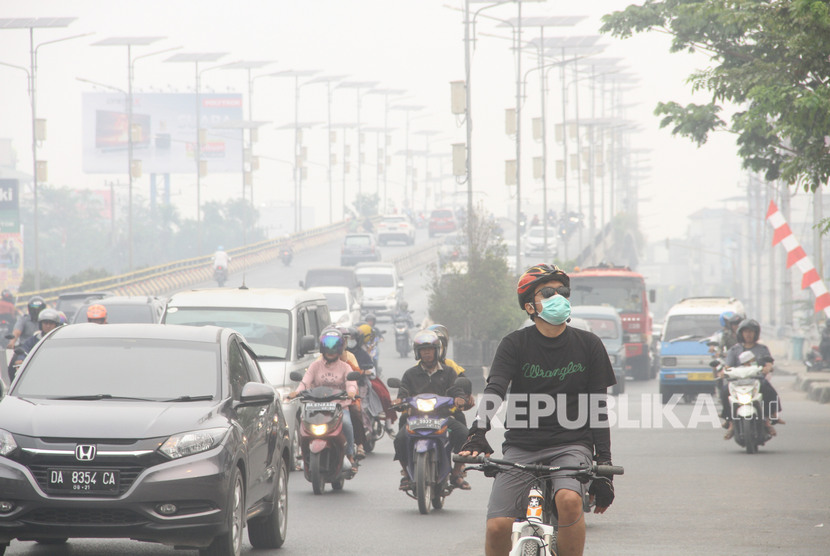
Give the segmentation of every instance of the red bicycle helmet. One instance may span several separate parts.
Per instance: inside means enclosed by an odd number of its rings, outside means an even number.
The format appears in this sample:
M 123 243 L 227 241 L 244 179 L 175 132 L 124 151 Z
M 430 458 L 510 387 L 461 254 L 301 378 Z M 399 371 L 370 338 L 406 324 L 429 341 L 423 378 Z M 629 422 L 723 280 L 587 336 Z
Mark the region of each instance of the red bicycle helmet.
M 524 309 L 525 304 L 531 302 L 534 289 L 538 284 L 555 280 L 560 282 L 566 287 L 570 287 L 570 280 L 567 274 L 555 265 L 542 263 L 533 266 L 526 270 L 519 279 L 517 286 L 518 301 L 520 309 Z

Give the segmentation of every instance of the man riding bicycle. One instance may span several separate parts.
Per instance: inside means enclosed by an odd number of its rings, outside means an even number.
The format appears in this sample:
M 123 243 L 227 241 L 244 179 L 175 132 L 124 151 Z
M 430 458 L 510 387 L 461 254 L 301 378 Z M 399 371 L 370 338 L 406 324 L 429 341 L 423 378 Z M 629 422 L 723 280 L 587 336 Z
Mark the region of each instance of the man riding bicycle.
M 516 462 L 559 466 L 590 465 L 593 457 L 600 464 L 611 464 L 610 433 L 603 415 L 596 423 L 590 417 L 581 422 L 579 413 L 592 405 L 580 403 L 580 397 L 595 395 L 594 405 L 604 412 L 604 398 L 608 387 L 616 383 L 611 363 L 600 339 L 593 333 L 567 326 L 570 313 L 570 281 L 568 275 L 554 265 L 540 264 L 526 270 L 519 280 L 517 288 L 519 306 L 534 320 L 534 325 L 514 331 L 503 338 L 495 354 L 478 414 L 460 455 L 489 454 L 493 452 L 484 435 L 490 426 L 490 418 L 510 389 L 509 403 L 515 403 L 515 415 L 527 415 L 523 423 L 506 421 L 505 441 L 502 449 L 505 459 Z M 525 508 L 516 503 L 527 495 L 528 484 L 521 474 L 499 473 L 495 478 L 488 506 L 485 550 L 486 556 L 507 556 L 511 546 L 511 530 L 514 521 L 524 515 Z M 577 479 L 553 476 L 553 490 L 559 525 L 559 556 L 581 555 L 584 549 L 585 533 L 582 498 L 584 486 Z M 603 513 L 614 500 L 613 486 L 609 480 L 593 480 L 590 493 L 596 498 L 595 513 Z M 559 410 L 542 412 L 527 401 L 534 395 L 565 406 L 566 422 L 560 422 Z

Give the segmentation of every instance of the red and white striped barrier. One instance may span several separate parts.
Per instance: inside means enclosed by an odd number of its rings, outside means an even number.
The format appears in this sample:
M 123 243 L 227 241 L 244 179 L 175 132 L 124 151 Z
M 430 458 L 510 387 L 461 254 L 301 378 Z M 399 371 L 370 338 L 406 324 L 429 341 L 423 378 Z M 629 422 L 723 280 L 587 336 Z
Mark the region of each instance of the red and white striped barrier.
M 787 260 L 786 265 L 788 269 L 795 265 L 802 273 L 801 289 L 809 288 L 813 291 L 815 298 L 814 312 L 824 311 L 826 316 L 830 317 L 830 293 L 818 273 L 811 260 L 793 234 L 786 220 L 774 202 L 771 201 L 766 218 L 774 230 L 772 245 L 782 244 L 787 252 Z

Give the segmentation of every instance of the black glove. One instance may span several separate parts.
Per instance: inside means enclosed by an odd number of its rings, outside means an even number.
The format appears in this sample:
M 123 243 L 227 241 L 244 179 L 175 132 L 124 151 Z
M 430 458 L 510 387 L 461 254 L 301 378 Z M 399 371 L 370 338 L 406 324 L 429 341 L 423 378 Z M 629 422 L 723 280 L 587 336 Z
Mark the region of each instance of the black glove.
M 460 451 L 463 452 L 474 452 L 488 454 L 492 454 L 494 451 L 485 438 L 486 430 L 484 429 L 475 429 L 468 437 Z
M 605 508 L 611 505 L 615 497 L 614 487 L 611 477 L 597 477 L 593 479 L 589 488 L 589 493 L 595 497 L 595 503 L 597 508 Z

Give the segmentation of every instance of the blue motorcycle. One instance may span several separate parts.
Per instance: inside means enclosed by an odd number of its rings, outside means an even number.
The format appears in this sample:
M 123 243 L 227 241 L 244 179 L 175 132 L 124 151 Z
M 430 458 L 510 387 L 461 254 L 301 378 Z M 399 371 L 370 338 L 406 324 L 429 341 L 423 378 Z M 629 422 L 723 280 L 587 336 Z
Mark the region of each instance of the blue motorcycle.
M 441 509 L 444 504 L 444 499 L 454 490 L 449 481 L 453 465 L 451 460 L 452 450 L 449 437 L 449 420 L 456 411 L 454 398 L 427 393 L 408 398 L 390 409 L 407 412 L 405 425 L 406 437 L 407 470 L 414 481 L 414 490 L 407 490 L 405 494 L 417 500 L 420 514 L 428 514 L 432 508 Z M 400 388 L 400 380 L 391 377 L 387 382 L 390 387 Z

